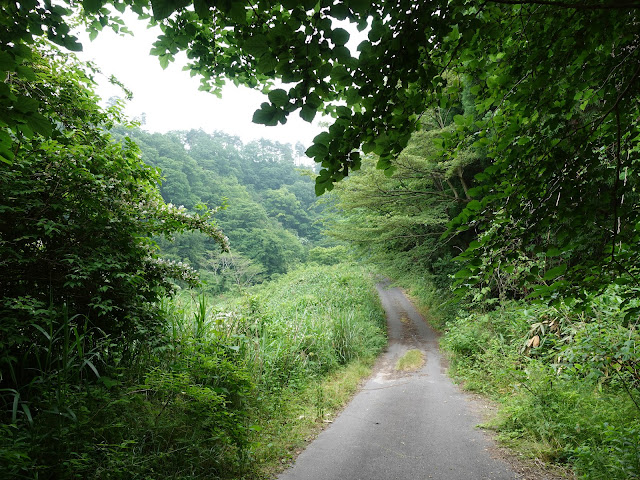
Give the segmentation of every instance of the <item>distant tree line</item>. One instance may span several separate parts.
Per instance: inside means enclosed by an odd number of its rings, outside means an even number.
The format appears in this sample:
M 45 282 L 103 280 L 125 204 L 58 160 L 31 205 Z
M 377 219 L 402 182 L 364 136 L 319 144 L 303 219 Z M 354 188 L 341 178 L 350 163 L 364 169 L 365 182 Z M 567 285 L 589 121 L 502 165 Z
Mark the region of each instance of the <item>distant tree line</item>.
M 285 272 L 292 266 L 306 261 L 309 249 L 322 243 L 321 227 L 317 219 L 322 206 L 318 204 L 313 188 L 313 172 L 309 167 L 297 166 L 293 146 L 263 139 L 244 144 L 238 138 L 219 132 L 209 134 L 202 131 L 172 132 L 165 134 L 152 134 L 139 130 L 117 129 L 117 136 L 134 140 L 140 146 L 143 162 L 161 169 L 160 193 L 167 203 L 184 206 L 187 210 L 195 212 L 204 205 L 210 208 L 223 207 L 216 215 L 217 223 L 228 236 L 231 247 L 231 253 L 220 253 L 213 240 L 198 232 L 189 232 L 168 238 L 155 238 L 166 258 L 187 263 L 198 270 L 211 292 L 222 292 L 234 285 L 252 284 Z

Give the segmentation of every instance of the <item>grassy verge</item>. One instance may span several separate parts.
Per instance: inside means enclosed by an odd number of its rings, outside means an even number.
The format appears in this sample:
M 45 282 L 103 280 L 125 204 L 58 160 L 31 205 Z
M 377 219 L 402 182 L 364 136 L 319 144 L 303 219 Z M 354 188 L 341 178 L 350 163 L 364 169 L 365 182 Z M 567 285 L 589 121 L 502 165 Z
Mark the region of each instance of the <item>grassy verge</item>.
M 304 268 L 263 286 L 251 290 L 243 300 L 232 305 L 235 310 L 259 320 L 260 333 L 259 344 L 260 354 L 253 354 L 249 362 L 258 395 L 252 406 L 253 421 L 259 426 L 252 436 L 252 475 L 262 478 L 268 478 L 288 464 L 298 452 L 346 403 L 356 391 L 361 380 L 370 374 L 372 364 L 386 342 L 385 329 L 386 322 L 370 275 L 358 266 L 339 265 Z
M 636 405 L 640 390 L 635 366 L 640 358 L 640 339 L 634 326 L 626 326 L 611 312 L 600 318 L 589 317 L 575 318 L 569 312 L 547 307 L 534 307 L 513 303 L 493 311 L 460 316 L 450 324 L 442 342 L 443 348 L 450 353 L 453 377 L 464 383 L 465 388 L 487 394 L 500 403 L 499 416 L 488 426 L 498 431 L 498 438 L 504 443 L 529 457 L 569 466 L 582 478 L 597 479 L 621 479 L 640 478 L 640 411 Z
M 402 283 L 435 326 L 444 331 L 441 346 L 450 359 L 450 374 L 467 389 L 486 395 L 499 404 L 498 416 L 485 427 L 495 430 L 500 441 L 523 455 L 572 469 L 582 479 L 640 479 L 640 334 L 636 325 L 625 320 L 618 297 L 611 291 L 590 300 L 581 313 L 570 306 L 547 307 L 515 302 L 504 303 L 498 308 L 482 310 L 482 306 L 465 311 L 452 304 L 442 309 L 442 295 L 418 277 L 405 276 Z
M 344 405 L 386 342 L 384 316 L 368 272 L 350 264 L 328 267 L 307 267 L 252 291 L 234 303 L 214 308 L 213 299 L 184 292 L 177 300 L 162 305 L 165 322 L 160 330 L 150 331 L 148 344 L 130 346 L 136 354 L 126 358 L 91 357 L 103 374 L 83 377 L 80 382 L 67 382 L 64 371 L 54 372 L 56 376 L 42 377 L 44 394 L 36 408 L 15 412 L 11 421 L 0 423 L 0 478 L 76 479 L 240 479 L 266 478 L 283 467 L 295 455 L 297 450 Z M 72 337 L 75 350 L 84 347 L 78 331 Z
M 270 403 L 270 407 L 262 406 L 255 414 L 261 418 L 262 429 L 254 435 L 253 455 L 255 478 L 271 478 L 289 465 L 302 450 L 334 417 L 346 404 L 357 391 L 362 380 L 371 374 L 372 358 L 354 361 L 338 369 L 323 379 L 314 381 L 302 390 L 288 390 L 281 395 L 276 403 Z

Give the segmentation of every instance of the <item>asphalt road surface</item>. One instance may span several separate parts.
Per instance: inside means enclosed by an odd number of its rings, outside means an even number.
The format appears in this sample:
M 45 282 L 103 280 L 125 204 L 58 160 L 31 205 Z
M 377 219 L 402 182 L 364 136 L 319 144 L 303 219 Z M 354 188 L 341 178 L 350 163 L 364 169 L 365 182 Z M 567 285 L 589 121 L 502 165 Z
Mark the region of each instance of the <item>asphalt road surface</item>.
M 476 425 L 482 421 L 474 412 L 473 401 L 446 377 L 443 360 L 438 350 L 437 336 L 400 290 L 382 282 L 377 288 L 388 318 L 389 346 L 374 374 L 345 410 L 299 456 L 293 466 L 278 477 L 279 480 L 415 480 L 432 479 L 461 480 L 490 479 L 501 480 L 522 478 L 505 462 L 491 454 L 494 448 L 490 440 Z M 410 373 L 399 373 L 394 368 L 397 361 L 408 349 L 420 349 L 426 353 L 426 364 L 418 371 Z

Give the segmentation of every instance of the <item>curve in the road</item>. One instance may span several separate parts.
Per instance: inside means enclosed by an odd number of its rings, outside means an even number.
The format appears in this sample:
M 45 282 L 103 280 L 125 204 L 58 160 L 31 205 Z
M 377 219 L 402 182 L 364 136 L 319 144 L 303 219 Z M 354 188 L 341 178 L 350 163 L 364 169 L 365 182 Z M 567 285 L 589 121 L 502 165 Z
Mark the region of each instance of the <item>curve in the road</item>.
M 388 288 L 388 281 L 378 285 L 378 290 L 388 321 L 389 346 L 374 374 L 361 391 L 325 431 L 321 433 L 297 459 L 294 466 L 279 476 L 278 480 L 416 480 L 420 479 L 463 480 L 487 479 L 502 480 L 520 478 L 504 461 L 491 455 L 492 442 L 476 425 L 481 421 L 473 411 L 471 401 L 446 375 L 443 360 L 438 349 L 438 337 L 399 288 Z M 426 363 L 420 371 L 409 373 L 398 373 L 394 368 L 396 361 L 409 349 L 420 348 L 426 354 Z

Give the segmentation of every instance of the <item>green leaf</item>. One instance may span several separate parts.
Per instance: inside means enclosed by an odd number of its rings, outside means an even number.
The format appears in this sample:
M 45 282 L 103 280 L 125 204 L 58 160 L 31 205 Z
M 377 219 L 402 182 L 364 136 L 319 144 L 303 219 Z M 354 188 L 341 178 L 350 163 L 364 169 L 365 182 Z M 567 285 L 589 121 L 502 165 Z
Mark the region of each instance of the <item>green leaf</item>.
M 153 14 L 154 19 L 161 20 L 166 18 L 176 11 L 190 3 L 188 0 L 151 0 L 151 3 Z
M 14 159 L 14 155 L 12 151 L 7 148 L 3 145 L 0 145 L 0 161 L 6 164 L 12 165 Z
M 85 359 L 81 367 L 81 369 L 86 365 L 92 370 L 98 379 L 100 378 L 100 375 L 97 369 L 91 360 L 87 359 Z
M 539 285 L 534 287 L 533 292 L 526 297 L 526 299 L 531 299 L 546 295 L 548 293 L 551 291 L 551 288 L 547 286 L 543 285 Z
M 278 63 L 276 58 L 269 52 L 263 54 L 258 61 L 256 68 L 259 73 L 268 74 L 274 71 Z
M 25 113 L 36 112 L 41 104 L 36 99 L 24 96 L 18 96 L 15 105 L 16 110 L 20 112 Z
M 374 150 L 376 146 L 375 142 L 371 141 L 369 142 L 367 142 L 362 145 L 362 150 L 364 154 L 368 154 L 374 151 Z
M 336 60 L 341 63 L 347 65 L 351 66 L 352 64 L 353 58 L 350 51 L 347 47 L 343 46 L 336 46 L 333 50 L 333 55 Z M 330 69 L 332 68 L 329 63 L 329 71 L 327 75 L 330 74 Z
M 81 52 L 83 49 L 82 44 L 78 41 L 76 37 L 70 36 L 66 36 L 64 40 L 64 47 L 73 52 Z
M 27 66 L 22 65 L 18 65 L 16 69 L 17 73 L 24 79 L 30 81 L 35 81 L 37 78 L 37 76 L 33 69 Z
M 328 191 L 332 190 L 333 186 L 331 180 L 327 180 L 321 181 L 318 177 L 316 180 L 315 188 L 315 192 L 316 196 L 319 196 Z
M 247 12 L 245 8 L 245 3 L 243 2 L 234 1 L 229 12 L 230 18 L 240 25 L 245 25 L 247 22 Z
M 285 90 L 281 89 L 276 89 L 269 92 L 268 95 L 269 100 L 276 106 L 281 107 L 289 103 L 289 98 L 288 94 Z
M 320 144 L 328 147 L 329 143 L 331 139 L 331 135 L 327 132 L 323 132 L 319 134 L 313 139 L 313 144 Z
M 349 118 L 351 117 L 353 112 L 350 108 L 343 106 L 338 106 L 336 109 L 336 114 L 340 117 L 345 118 Z
M 311 92 L 307 95 L 306 99 L 305 104 L 315 109 L 319 108 L 322 104 L 322 100 L 320 96 L 316 93 L 315 92 Z
M 330 35 L 330 39 L 333 41 L 336 46 L 342 46 L 346 44 L 350 38 L 350 34 L 346 30 L 341 28 L 336 28 L 338 29 L 333 30 Z
M 482 245 L 481 243 L 475 240 L 473 241 L 471 241 L 469 245 L 468 250 L 472 251 L 477 249 L 481 247 Z
M 196 13 L 201 19 L 205 20 L 210 18 L 210 6 L 206 0 L 194 0 L 193 5 L 194 5 L 194 9 Z
M 468 278 L 472 276 L 472 274 L 471 270 L 467 269 L 464 269 L 459 271 L 454 274 L 454 278 L 459 279 L 463 279 Z
M 277 110 L 274 106 L 266 102 L 262 104 L 260 109 L 255 111 L 252 119 L 253 123 L 266 125 L 267 126 L 273 126 L 277 125 L 278 121 Z
M 332 70 L 331 75 L 330 75 L 333 82 L 344 85 L 350 85 L 352 82 L 352 78 L 348 70 L 342 65 L 336 65 Z
M 562 275 L 566 272 L 567 268 L 567 267 L 568 266 L 565 264 L 558 266 L 551 269 L 546 272 L 543 278 L 545 280 L 551 280 L 556 278 Z
M 477 200 L 473 200 L 467 204 L 466 209 L 472 212 L 476 212 L 480 210 L 482 207 L 481 203 Z
M 380 20 L 373 20 L 372 27 L 368 34 L 368 38 L 373 44 L 381 39 L 385 31 L 385 27 Z
M 369 11 L 372 7 L 371 1 L 366 0 L 351 0 L 347 3 L 352 11 L 359 14 L 363 14 Z
M 301 110 L 300 113 L 300 117 L 304 120 L 308 122 L 312 122 L 317 112 L 316 109 L 307 105 L 304 105 Z
M 12 423 L 16 423 L 17 421 L 17 415 L 19 404 L 20 398 L 20 394 L 16 391 L 15 391 L 13 399 L 12 414 Z
M 86 13 L 97 13 L 100 9 L 102 6 L 102 1 L 100 0 L 84 0 L 82 1 L 83 7 Z
M 257 58 L 261 57 L 261 56 L 270 51 L 267 43 L 267 39 L 264 35 L 258 34 L 251 37 L 247 40 L 242 45 L 243 50 Z
M 30 139 L 33 138 L 34 134 L 33 130 L 27 125 L 25 124 L 19 124 L 18 127 L 18 131 L 23 134 L 26 138 Z
M 456 25 L 453 25 L 452 29 L 444 38 L 445 42 L 454 42 L 459 39 L 461 35 L 459 31 L 459 27 L 456 23 Z
M 348 6 L 343 3 L 339 3 L 330 7 L 330 13 L 332 17 L 338 20 L 343 20 L 347 18 L 349 11 Z
M 27 117 L 27 124 L 33 132 L 37 133 L 45 137 L 49 137 L 52 135 L 53 129 L 51 122 L 46 118 L 42 115 L 38 113 L 33 113 Z
M 13 71 L 16 67 L 16 62 L 13 56 L 9 53 L 4 51 L 0 51 L 0 71 L 4 72 L 9 71 Z
M 327 145 L 321 144 L 315 144 L 307 149 L 305 153 L 308 157 L 315 158 L 323 158 L 327 155 L 328 151 Z
M 389 178 L 393 176 L 397 170 L 397 167 L 395 166 L 389 166 L 383 170 L 384 175 Z
M 101 383 L 108 389 L 121 385 L 122 382 L 118 380 L 114 380 L 110 378 L 105 376 L 102 376 L 97 380 Z
M 24 403 L 22 403 L 21 406 L 27 418 L 28 423 L 31 425 L 33 425 L 33 420 L 31 412 L 29 407 L 28 404 Z
M 167 68 L 169 64 L 170 60 L 170 59 L 169 55 L 168 55 L 163 54 L 158 56 L 159 61 L 160 65 L 163 70 Z

